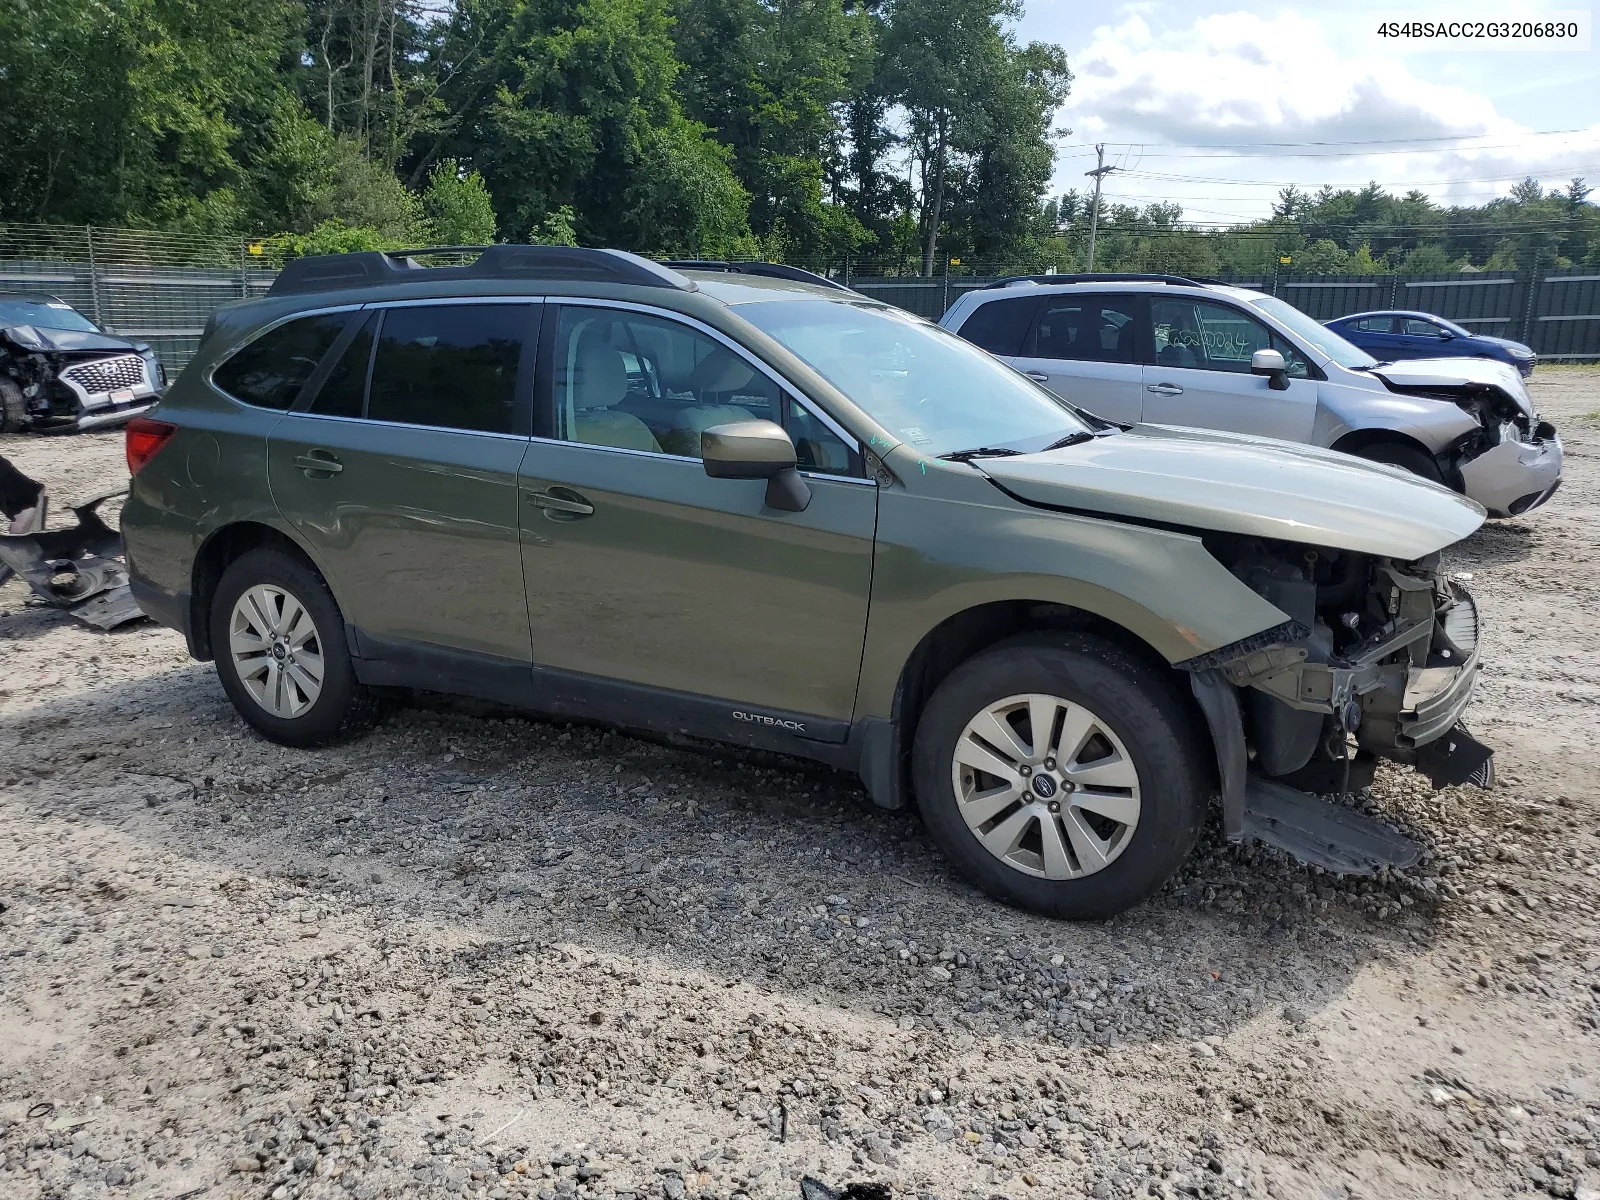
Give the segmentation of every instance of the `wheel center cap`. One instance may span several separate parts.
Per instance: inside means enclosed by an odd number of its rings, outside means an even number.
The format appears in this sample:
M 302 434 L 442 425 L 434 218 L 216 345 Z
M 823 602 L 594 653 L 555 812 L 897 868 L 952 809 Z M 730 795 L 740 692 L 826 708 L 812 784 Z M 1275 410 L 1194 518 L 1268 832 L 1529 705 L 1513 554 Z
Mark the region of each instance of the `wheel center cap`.
M 1047 799 L 1053 796 L 1057 790 L 1057 783 L 1051 776 L 1043 774 L 1035 774 L 1031 781 L 1032 790 L 1040 797 Z
M 282 644 L 277 644 L 272 647 L 272 652 L 275 658 L 281 661 L 286 657 L 286 650 Z

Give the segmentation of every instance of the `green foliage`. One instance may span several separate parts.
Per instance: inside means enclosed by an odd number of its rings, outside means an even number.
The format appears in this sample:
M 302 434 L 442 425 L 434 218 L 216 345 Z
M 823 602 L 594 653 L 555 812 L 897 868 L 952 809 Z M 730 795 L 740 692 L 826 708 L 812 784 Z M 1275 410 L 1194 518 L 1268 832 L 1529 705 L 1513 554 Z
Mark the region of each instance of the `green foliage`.
M 1463 263 L 1452 259 L 1441 245 L 1431 243 L 1417 246 L 1402 259 L 1397 268 L 1399 272 L 1407 274 L 1435 274 L 1459 271 Z
M 464 171 L 454 158 L 439 163 L 430 173 L 420 203 L 430 242 L 436 245 L 486 245 L 494 242 L 496 223 L 492 200 L 481 175 L 475 171 Z

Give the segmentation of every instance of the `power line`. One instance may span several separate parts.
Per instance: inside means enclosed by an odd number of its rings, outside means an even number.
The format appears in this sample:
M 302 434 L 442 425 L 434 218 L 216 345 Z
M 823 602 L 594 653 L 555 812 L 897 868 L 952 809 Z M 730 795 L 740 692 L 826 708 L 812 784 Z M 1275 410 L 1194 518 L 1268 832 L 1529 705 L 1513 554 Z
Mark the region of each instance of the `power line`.
M 1422 138 L 1364 139 L 1338 141 L 1239 142 L 1235 143 L 1197 144 L 1185 148 L 1192 150 L 1356 146 L 1395 145 L 1402 143 L 1430 143 L 1479 139 L 1498 135 L 1486 133 L 1474 135 L 1450 135 Z M 1560 136 L 1585 133 L 1600 132 L 1595 126 L 1563 130 L 1529 131 L 1522 137 Z M 1093 149 L 1096 144 L 1104 146 L 1120 146 L 1141 150 L 1152 143 L 1114 142 L 1105 141 L 1098 143 L 1064 143 L 1068 147 Z M 1466 150 L 1477 147 L 1461 147 Z
M 1303 186 L 1292 181 L 1245 180 L 1149 171 L 1138 168 L 1120 168 L 1127 175 L 1142 178 L 1243 187 L 1298 187 Z M 1409 181 L 1392 181 L 1385 184 L 1386 188 L 1408 188 L 1441 185 L 1504 182 L 1518 182 L 1530 176 L 1529 171 L 1507 176 Z M 1581 164 L 1563 168 L 1552 168 L 1547 171 L 1530 173 L 1535 178 L 1598 170 L 1596 164 Z

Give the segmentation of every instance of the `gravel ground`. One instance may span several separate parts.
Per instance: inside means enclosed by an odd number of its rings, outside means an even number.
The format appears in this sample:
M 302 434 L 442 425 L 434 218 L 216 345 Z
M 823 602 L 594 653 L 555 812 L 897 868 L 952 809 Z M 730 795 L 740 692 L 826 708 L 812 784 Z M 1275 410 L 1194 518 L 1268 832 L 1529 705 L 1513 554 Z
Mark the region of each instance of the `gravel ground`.
M 1440 791 L 1397 771 L 1357 798 L 1427 840 L 1428 859 L 1403 877 L 1342 881 L 1211 835 L 1158 899 L 1105 925 L 1060 924 L 996 906 L 954 877 L 908 815 L 875 811 L 848 777 L 775 757 L 689 751 L 442 699 L 395 709 L 369 737 L 323 752 L 286 752 L 245 731 L 207 666 L 187 661 L 179 635 L 145 624 L 97 635 L 0 587 L 0 1196 L 177 1197 L 796 1197 L 803 1172 L 834 1183 L 882 1181 L 898 1196 L 1589 1197 L 1600 1187 L 1600 733 L 1597 648 L 1600 523 L 1600 373 L 1541 373 L 1534 393 L 1568 440 L 1568 484 L 1543 512 L 1486 528 L 1452 553 L 1484 608 L 1489 675 L 1473 713 L 1475 731 L 1500 749 L 1497 787 Z M 0 451 L 51 485 L 58 507 L 123 475 L 119 436 L 0 440 Z

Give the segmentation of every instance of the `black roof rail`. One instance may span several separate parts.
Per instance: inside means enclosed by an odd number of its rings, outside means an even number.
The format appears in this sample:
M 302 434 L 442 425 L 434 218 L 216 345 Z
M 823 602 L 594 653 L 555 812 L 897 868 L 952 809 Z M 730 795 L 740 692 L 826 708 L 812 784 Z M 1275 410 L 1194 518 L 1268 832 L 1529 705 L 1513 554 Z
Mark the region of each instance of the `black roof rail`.
M 1043 284 L 1058 283 L 1099 283 L 1132 282 L 1160 283 L 1172 286 L 1201 286 L 1197 280 L 1174 275 L 1139 273 L 1059 273 L 1053 274 L 1011 276 L 984 285 L 984 289 L 1008 287 L 1014 284 L 1028 282 Z
M 267 293 L 274 296 L 424 280 L 542 280 L 581 281 L 694 290 L 693 282 L 661 265 L 631 253 L 618 250 L 508 244 L 483 247 L 471 246 L 431 247 L 388 252 L 372 251 L 299 258 L 287 261 Z M 416 261 L 418 256 L 480 252 L 475 262 L 464 266 L 426 267 Z
M 791 280 L 847 291 L 854 291 L 837 281 L 822 275 L 789 265 L 756 261 L 740 262 L 717 260 L 668 260 L 659 265 L 675 270 L 692 270 L 717 271 Z

